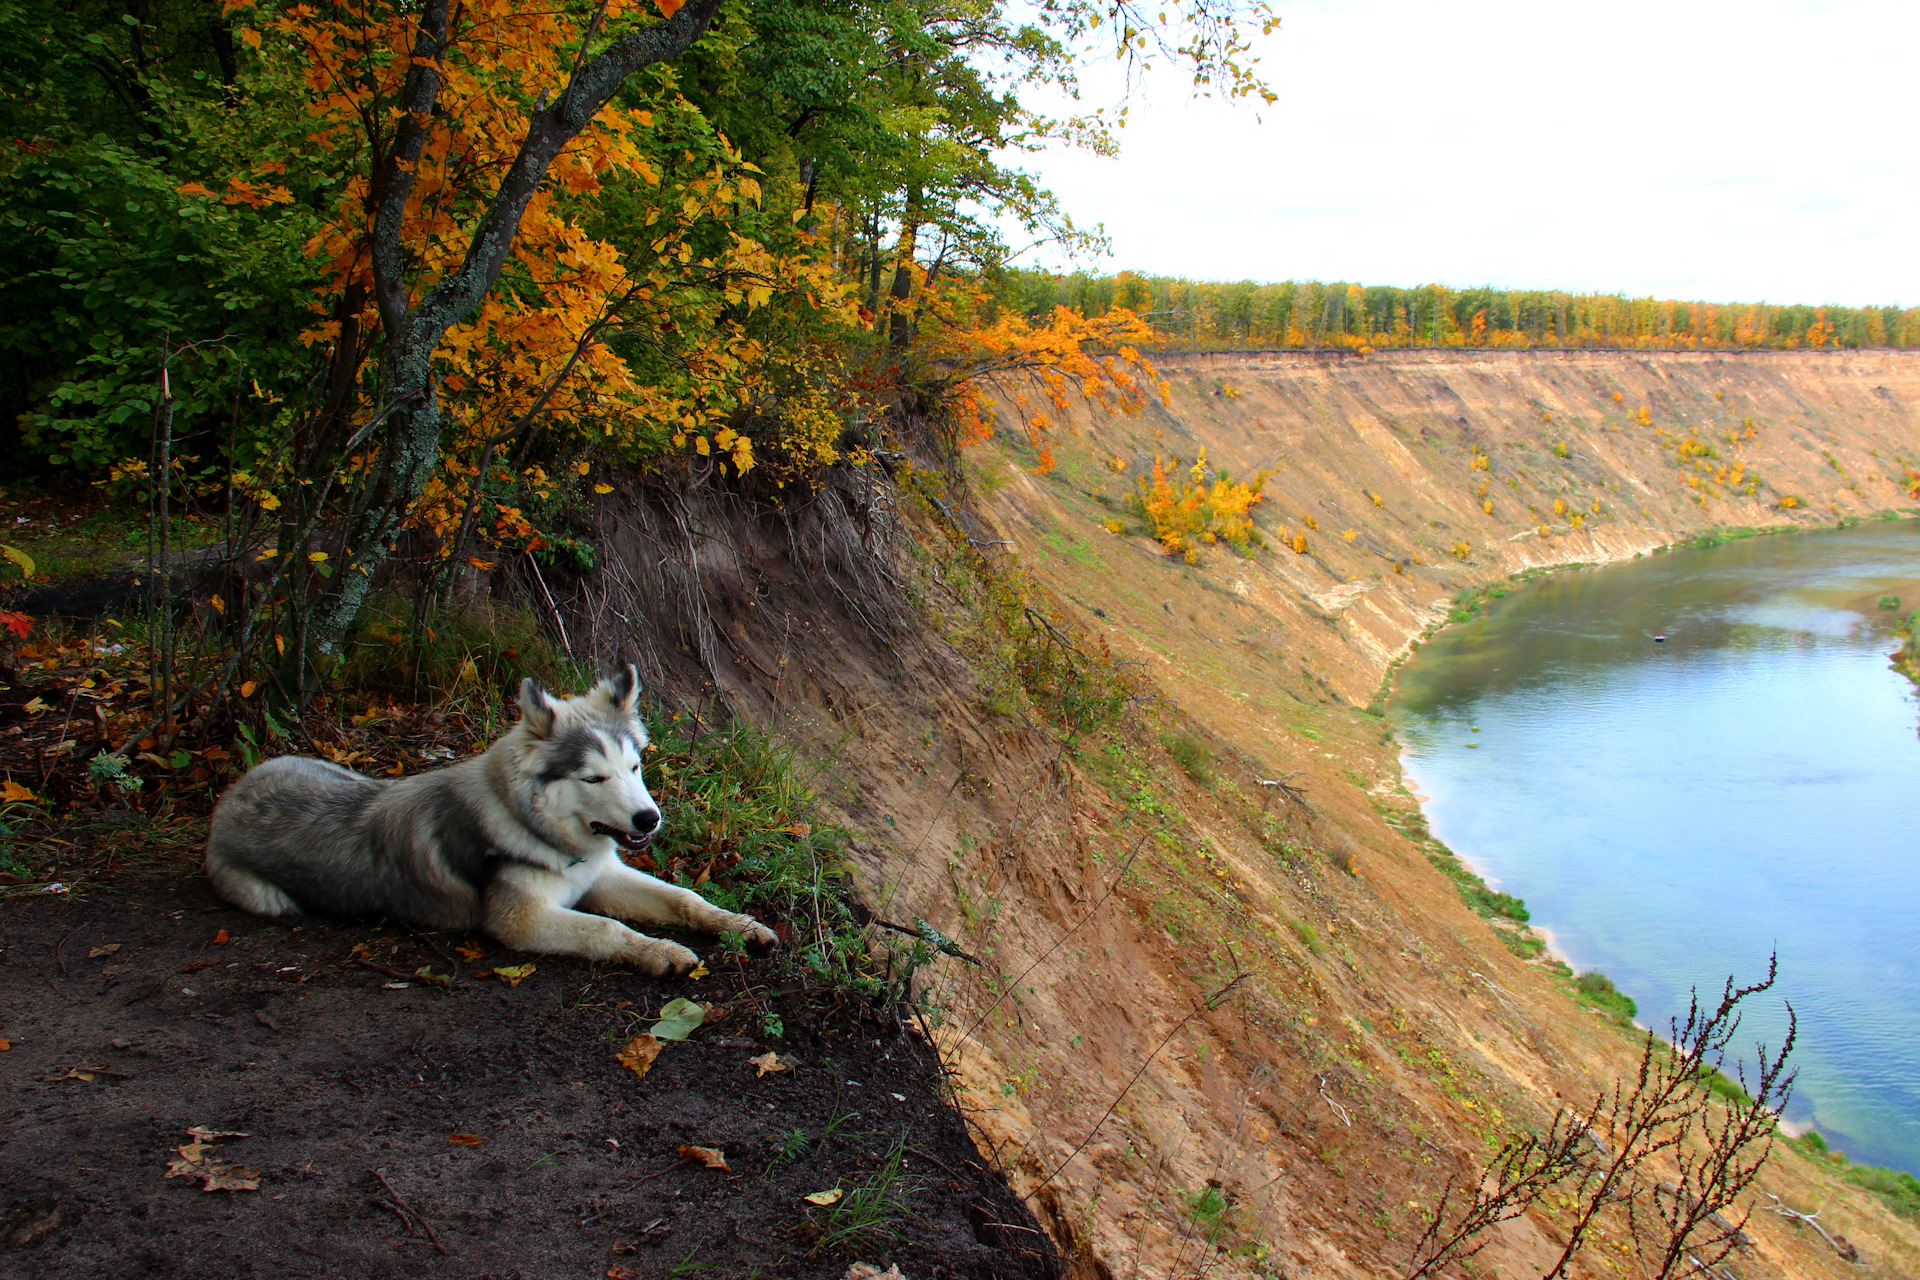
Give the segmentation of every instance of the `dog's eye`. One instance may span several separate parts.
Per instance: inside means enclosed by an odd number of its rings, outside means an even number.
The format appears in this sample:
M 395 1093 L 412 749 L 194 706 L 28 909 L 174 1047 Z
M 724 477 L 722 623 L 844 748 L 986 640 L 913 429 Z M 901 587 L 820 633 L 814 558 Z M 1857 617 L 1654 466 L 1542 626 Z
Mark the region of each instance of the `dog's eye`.
M 597 784 L 605 781 L 604 777 L 598 776 L 590 776 L 581 780 L 587 784 Z
M 638 774 L 641 770 L 641 764 L 637 763 L 632 768 L 632 772 Z

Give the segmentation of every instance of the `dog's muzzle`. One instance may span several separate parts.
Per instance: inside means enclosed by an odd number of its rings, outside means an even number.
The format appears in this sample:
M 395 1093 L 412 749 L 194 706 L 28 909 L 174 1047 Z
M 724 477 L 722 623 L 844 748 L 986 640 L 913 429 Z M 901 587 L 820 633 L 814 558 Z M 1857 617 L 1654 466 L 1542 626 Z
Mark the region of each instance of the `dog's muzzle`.
M 631 850 L 640 850 L 649 846 L 652 839 L 652 832 L 642 834 L 624 831 L 605 823 L 595 822 L 590 824 L 590 829 L 597 833 L 610 837 L 621 847 Z
M 659 828 L 661 819 L 657 810 L 649 809 L 634 813 L 632 820 L 634 831 L 625 831 L 601 822 L 590 823 L 591 830 L 610 837 L 621 847 L 631 850 L 637 850 L 646 848 Z

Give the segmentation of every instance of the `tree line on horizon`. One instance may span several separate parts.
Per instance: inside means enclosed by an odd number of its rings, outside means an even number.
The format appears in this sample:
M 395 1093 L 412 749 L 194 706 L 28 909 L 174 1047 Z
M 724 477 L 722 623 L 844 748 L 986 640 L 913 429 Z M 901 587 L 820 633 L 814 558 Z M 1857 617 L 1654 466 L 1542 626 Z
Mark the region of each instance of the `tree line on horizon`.
M 1124 272 L 1108 275 L 1011 269 L 995 289 L 999 305 L 1031 318 L 1063 305 L 1091 319 L 1124 309 L 1149 319 L 1164 350 L 1274 349 L 1367 351 L 1394 348 L 1453 347 L 1521 349 L 1752 350 L 1920 348 L 1920 307 L 1859 307 L 1703 302 L 1612 294 L 1421 285 L 1409 288 L 1342 281 L 1224 282 Z

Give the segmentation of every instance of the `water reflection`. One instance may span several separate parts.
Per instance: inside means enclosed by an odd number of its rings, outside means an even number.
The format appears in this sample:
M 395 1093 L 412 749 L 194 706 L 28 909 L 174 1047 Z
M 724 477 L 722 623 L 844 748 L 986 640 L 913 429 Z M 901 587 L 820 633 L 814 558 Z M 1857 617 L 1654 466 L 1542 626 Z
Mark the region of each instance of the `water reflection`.
M 1786 993 L 1802 1016 L 1802 1085 L 1793 1118 L 1816 1123 L 1854 1157 L 1920 1172 L 1920 892 L 1913 833 L 1920 766 L 1913 688 L 1887 666 L 1896 613 L 1878 607 L 1881 596 L 1900 596 L 1902 613 L 1920 606 L 1920 524 L 1905 522 L 1675 552 L 1612 568 L 1557 575 L 1521 588 L 1435 639 L 1399 673 L 1392 707 L 1435 833 L 1504 890 L 1521 895 L 1573 964 L 1606 970 L 1657 1027 L 1684 1005 L 1690 985 L 1756 975 L 1777 943 Z M 1748 1033 L 1779 1040 L 1778 1010 L 1749 1020 Z

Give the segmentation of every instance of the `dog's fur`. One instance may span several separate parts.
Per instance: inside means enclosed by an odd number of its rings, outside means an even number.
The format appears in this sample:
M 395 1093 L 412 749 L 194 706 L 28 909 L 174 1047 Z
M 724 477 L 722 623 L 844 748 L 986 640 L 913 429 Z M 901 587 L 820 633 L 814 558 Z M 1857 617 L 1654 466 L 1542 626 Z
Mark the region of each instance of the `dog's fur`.
M 693 952 L 673 942 L 647 936 L 608 917 L 742 934 L 750 944 L 771 945 L 775 934 L 749 916 L 723 911 L 692 892 L 625 866 L 615 844 L 644 845 L 660 824 L 660 814 L 642 779 L 642 757 L 648 738 L 637 714 L 638 674 L 630 665 L 583 696 L 555 699 L 530 679 L 522 682 L 520 722 L 483 754 L 444 769 L 396 781 L 373 779 L 324 761 L 287 756 L 262 763 L 231 786 L 215 809 L 207 847 L 206 872 L 219 896 L 251 913 L 392 917 L 433 928 L 482 929 L 514 949 L 626 963 L 652 974 L 685 973 L 698 962 Z

